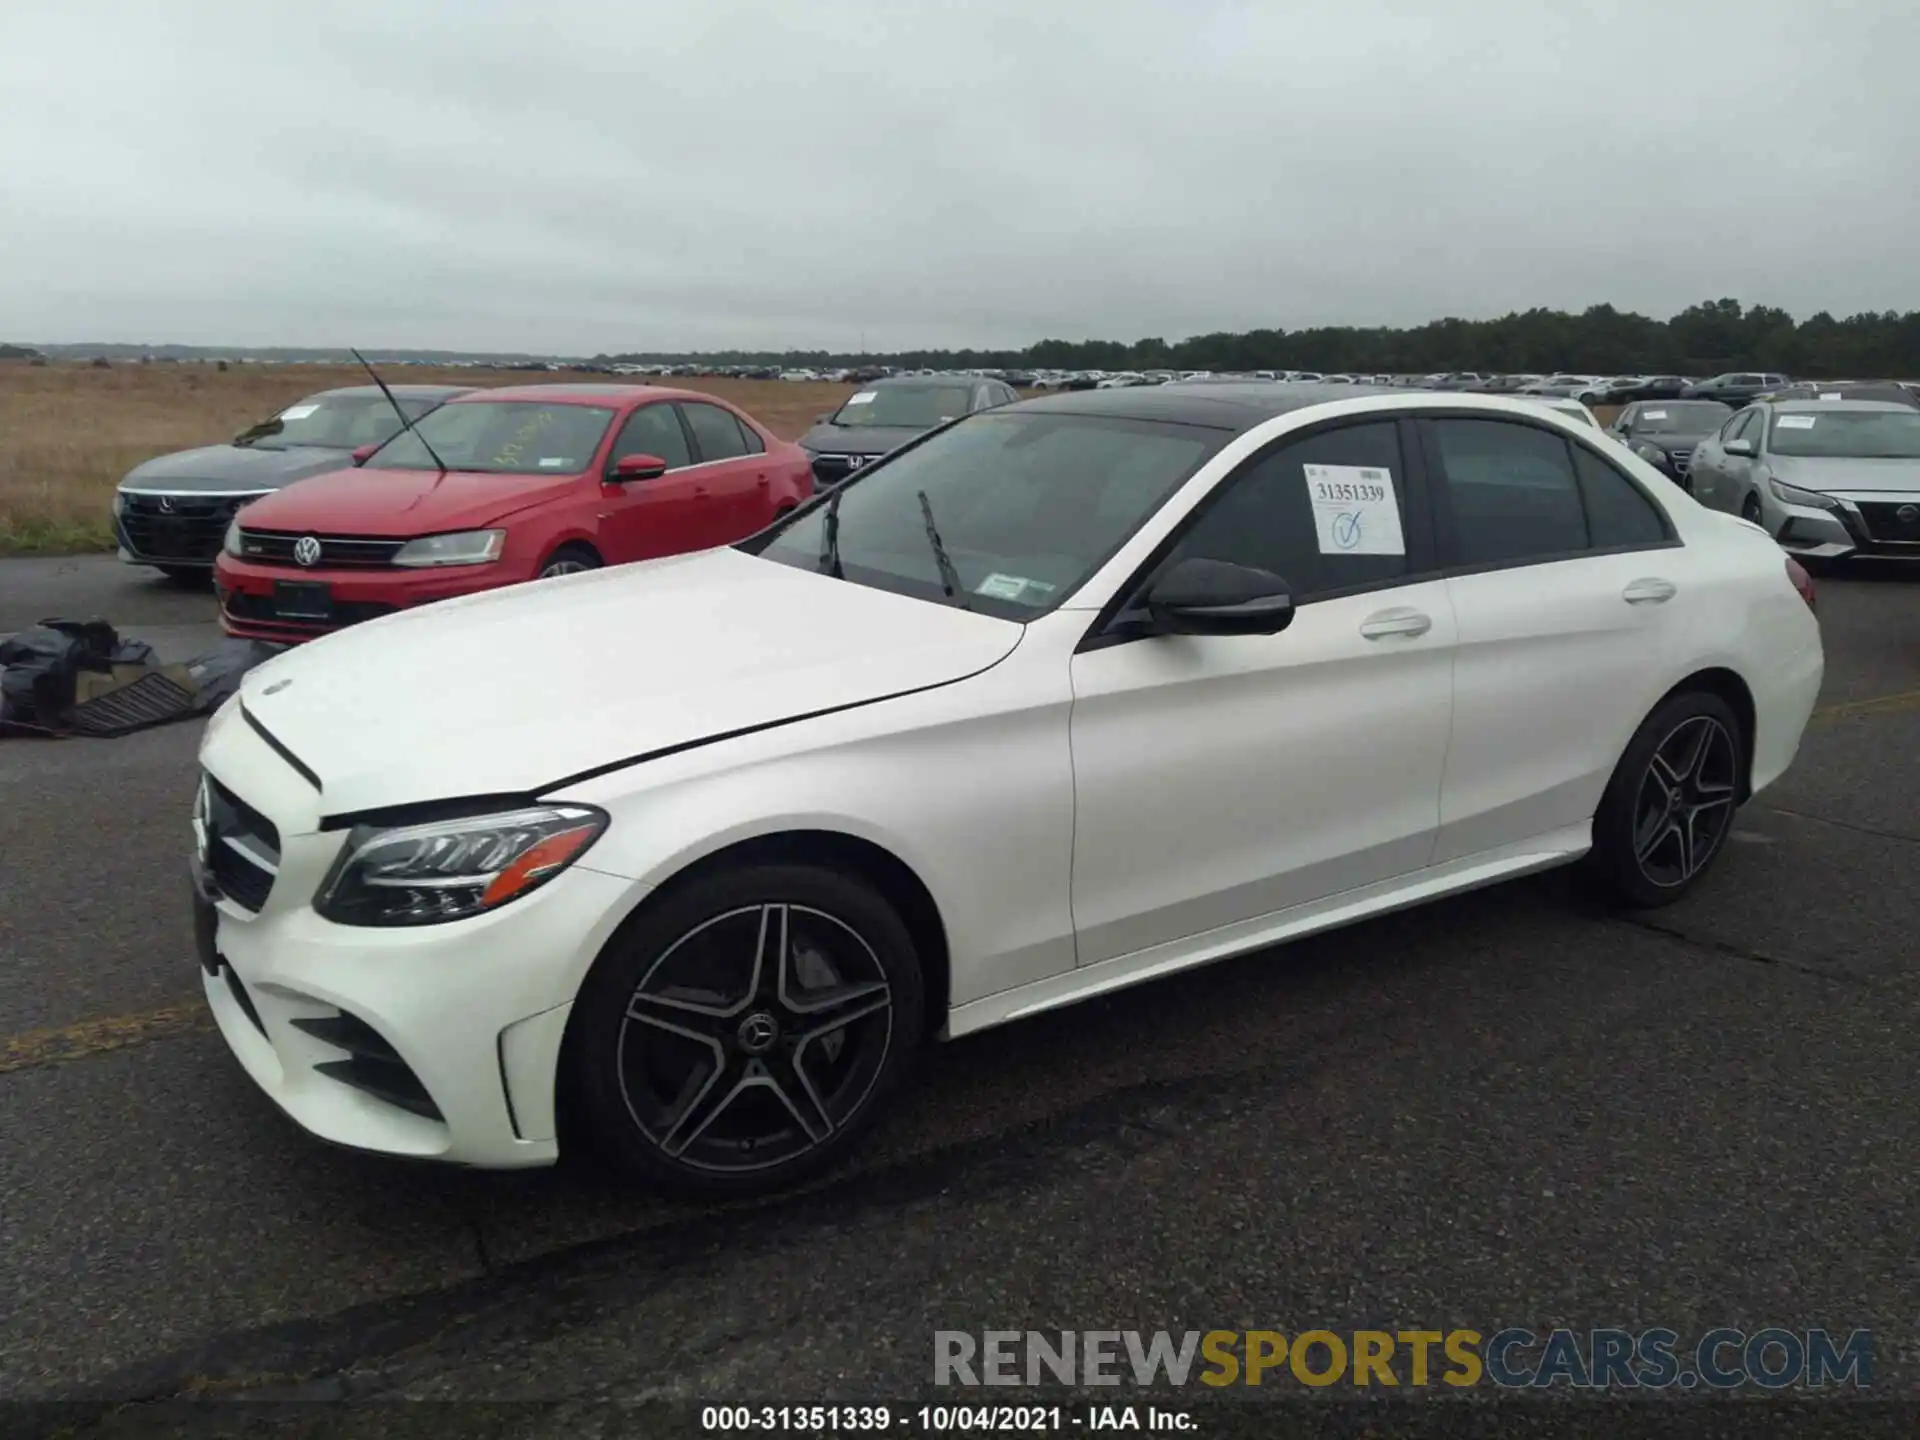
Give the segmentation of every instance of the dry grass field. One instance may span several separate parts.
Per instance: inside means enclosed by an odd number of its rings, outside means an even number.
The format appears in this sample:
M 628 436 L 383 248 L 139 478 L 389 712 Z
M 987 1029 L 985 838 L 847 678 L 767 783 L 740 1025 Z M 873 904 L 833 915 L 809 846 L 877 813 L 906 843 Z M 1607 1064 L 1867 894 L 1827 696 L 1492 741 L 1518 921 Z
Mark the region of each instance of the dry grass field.
M 108 370 L 81 364 L 33 365 L 0 361 L 0 554 L 68 553 L 115 548 L 109 518 L 112 492 L 130 467 L 160 454 L 220 442 L 315 391 L 366 382 L 364 372 L 344 366 L 235 366 L 222 373 L 211 363 L 152 364 L 118 363 Z M 834 409 L 854 387 L 842 384 L 693 379 L 674 383 L 717 394 L 744 408 L 780 436 L 797 438 L 820 412 Z M 567 378 L 599 381 L 599 376 L 568 377 L 499 370 L 398 367 L 385 374 L 390 383 L 449 383 L 493 387 Z

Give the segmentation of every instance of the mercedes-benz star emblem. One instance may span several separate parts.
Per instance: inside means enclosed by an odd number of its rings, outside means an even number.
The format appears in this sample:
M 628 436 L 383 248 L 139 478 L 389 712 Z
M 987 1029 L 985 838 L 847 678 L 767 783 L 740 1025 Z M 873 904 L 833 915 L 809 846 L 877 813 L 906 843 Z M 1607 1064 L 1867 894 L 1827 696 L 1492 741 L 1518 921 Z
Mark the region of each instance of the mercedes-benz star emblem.
M 311 567 L 318 563 L 322 555 L 322 544 L 315 536 L 302 536 L 293 546 L 293 558 L 301 567 Z
M 170 514 L 175 511 L 175 502 L 172 496 L 162 496 L 157 499 L 159 512 Z
M 737 1034 L 741 1049 L 750 1054 L 760 1054 L 771 1048 L 778 1037 L 779 1029 L 778 1023 L 770 1013 L 760 1011 L 749 1015 L 741 1022 Z
M 1913 504 L 1906 504 L 1899 507 L 1896 513 L 1897 518 L 1904 524 L 1911 525 L 1920 520 L 1920 507 Z

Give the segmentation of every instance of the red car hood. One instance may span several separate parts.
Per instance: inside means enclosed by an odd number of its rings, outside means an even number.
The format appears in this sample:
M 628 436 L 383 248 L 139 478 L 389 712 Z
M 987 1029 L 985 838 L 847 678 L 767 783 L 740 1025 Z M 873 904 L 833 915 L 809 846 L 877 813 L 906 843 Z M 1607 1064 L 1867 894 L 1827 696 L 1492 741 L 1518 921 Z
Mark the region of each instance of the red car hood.
M 585 483 L 581 475 L 474 473 L 360 468 L 332 472 L 290 485 L 245 507 L 243 523 L 247 528 L 372 536 L 408 537 L 476 528 Z

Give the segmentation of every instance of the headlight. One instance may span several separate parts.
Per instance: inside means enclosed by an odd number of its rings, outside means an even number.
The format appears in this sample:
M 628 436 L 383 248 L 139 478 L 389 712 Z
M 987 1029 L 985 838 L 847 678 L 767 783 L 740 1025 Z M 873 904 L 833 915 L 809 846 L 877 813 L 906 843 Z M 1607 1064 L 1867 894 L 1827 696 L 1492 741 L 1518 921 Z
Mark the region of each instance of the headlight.
M 410 826 L 355 826 L 315 900 L 315 911 L 334 923 L 364 926 L 400 926 L 442 923 L 490 912 L 539 887 L 584 854 L 604 830 L 608 817 L 598 810 L 576 805 L 553 805 Z
M 1830 496 L 1786 484 L 1773 478 L 1769 483 L 1773 495 L 1783 503 L 1832 510 L 1839 509 L 1839 502 Z
M 243 552 L 240 523 L 237 516 L 229 522 L 223 541 L 223 550 L 227 555 L 237 558 L 243 557 Z
M 505 530 L 482 530 L 425 537 L 408 542 L 393 557 L 390 564 L 420 567 L 472 565 L 492 562 L 498 559 L 502 551 L 506 534 Z
M 1636 455 L 1659 468 L 1666 469 L 1670 462 L 1666 453 L 1651 444 L 1642 441 L 1633 443 L 1632 449 Z
M 112 513 L 115 518 L 119 518 L 124 513 L 126 500 L 125 493 L 117 489 L 115 490 L 112 502 Z

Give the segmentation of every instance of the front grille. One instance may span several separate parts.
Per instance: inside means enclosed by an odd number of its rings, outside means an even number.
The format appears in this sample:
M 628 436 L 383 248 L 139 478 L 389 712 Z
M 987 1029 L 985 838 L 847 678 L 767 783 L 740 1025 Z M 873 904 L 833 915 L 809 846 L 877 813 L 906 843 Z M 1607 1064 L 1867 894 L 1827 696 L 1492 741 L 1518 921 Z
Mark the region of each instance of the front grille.
M 241 495 L 153 495 L 122 492 L 119 521 L 124 543 L 131 552 L 139 557 L 211 564 L 218 555 L 230 521 L 239 507 L 265 491 Z
M 817 483 L 829 485 L 838 483 L 857 471 L 875 462 L 879 457 L 852 456 L 845 454 L 818 454 L 813 457 L 812 469 Z
M 280 626 L 306 633 L 318 634 L 392 613 L 399 607 L 390 603 L 334 600 L 329 620 L 317 621 L 310 618 L 284 618 L 279 615 L 274 597 L 231 591 L 224 596 L 223 605 L 229 615 L 237 620 Z
M 206 795 L 207 869 L 218 892 L 241 906 L 257 912 L 263 907 L 272 890 L 280 859 L 280 837 L 272 821 L 247 805 L 210 775 L 205 776 Z
M 385 1038 L 358 1017 L 343 1011 L 327 1017 L 299 1017 L 290 1022 L 295 1027 L 347 1053 L 346 1058 L 318 1063 L 314 1071 L 411 1113 L 436 1121 L 444 1118 L 420 1079 Z
M 301 567 L 294 557 L 295 545 L 304 538 L 309 538 L 309 532 L 256 530 L 243 528 L 241 532 L 241 556 L 252 563 L 300 568 L 343 569 L 382 568 L 391 565 L 393 557 L 408 541 L 401 539 L 322 535 L 311 536 L 320 545 L 320 555 L 312 567 Z
M 1675 474 L 1681 477 L 1685 477 L 1690 473 L 1691 459 L 1693 453 L 1691 449 L 1675 449 L 1668 452 L 1669 461 Z
M 1909 544 L 1920 544 L 1920 501 L 1871 502 L 1859 501 L 1857 506 L 1871 537 L 1878 541 Z M 1900 511 L 1909 511 L 1913 518 L 1903 520 Z

